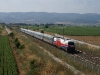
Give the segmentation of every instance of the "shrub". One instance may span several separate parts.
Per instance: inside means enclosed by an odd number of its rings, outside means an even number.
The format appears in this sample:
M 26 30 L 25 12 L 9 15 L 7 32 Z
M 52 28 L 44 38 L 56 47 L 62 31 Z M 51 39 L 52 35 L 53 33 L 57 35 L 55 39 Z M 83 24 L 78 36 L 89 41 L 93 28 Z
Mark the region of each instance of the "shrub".
M 20 46 L 20 42 L 15 42 L 16 47 L 19 48 Z
M 10 33 L 9 36 L 11 36 L 13 38 L 14 37 L 14 33 Z
M 14 41 L 17 48 L 19 48 L 21 44 L 20 43 L 18 39 L 19 38 L 15 38 L 15 41 Z
M 35 66 L 36 60 L 32 60 L 30 63 L 30 71 L 26 74 L 31 75 L 37 75 L 38 73 L 38 69 L 36 65 Z
M 49 28 L 49 26 L 47 25 L 45 25 L 45 28 Z
M 15 37 L 15 42 L 19 42 L 17 37 L 16 39 Z
M 19 49 L 22 49 L 26 46 L 23 44 L 19 46 Z
M 25 45 L 20 43 L 18 39 L 19 38 L 15 38 L 15 40 L 14 41 L 17 48 L 22 49 L 26 46 Z
M 41 33 L 44 33 L 43 29 L 42 31 L 41 29 Z

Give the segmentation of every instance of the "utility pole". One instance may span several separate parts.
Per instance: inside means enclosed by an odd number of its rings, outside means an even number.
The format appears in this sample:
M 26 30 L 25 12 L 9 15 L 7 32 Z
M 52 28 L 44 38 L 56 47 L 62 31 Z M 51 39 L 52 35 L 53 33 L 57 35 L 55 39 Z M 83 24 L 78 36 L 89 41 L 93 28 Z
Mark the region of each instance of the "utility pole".
M 64 37 L 64 23 L 63 25 L 63 39 Z

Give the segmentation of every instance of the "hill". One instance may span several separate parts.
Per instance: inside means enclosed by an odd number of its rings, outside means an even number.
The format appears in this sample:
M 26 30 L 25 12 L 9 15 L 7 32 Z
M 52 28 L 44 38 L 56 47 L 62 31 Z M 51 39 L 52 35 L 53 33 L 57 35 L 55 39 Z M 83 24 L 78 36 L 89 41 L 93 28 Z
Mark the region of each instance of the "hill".
M 92 23 L 93 24 L 100 23 L 100 14 L 95 14 L 89 13 L 85 14 L 71 13 L 54 13 L 40 12 L 12 12 L 10 13 L 0 12 L 0 18 L 3 22 L 10 23 L 31 23 L 29 24 L 38 23 Z

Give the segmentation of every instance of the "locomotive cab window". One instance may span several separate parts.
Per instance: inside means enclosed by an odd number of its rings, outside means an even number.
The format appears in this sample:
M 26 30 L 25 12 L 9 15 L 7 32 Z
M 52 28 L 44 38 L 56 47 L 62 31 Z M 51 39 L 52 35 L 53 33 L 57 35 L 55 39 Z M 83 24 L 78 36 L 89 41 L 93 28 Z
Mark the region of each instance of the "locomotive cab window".
M 68 42 L 68 45 L 74 45 L 74 42 Z

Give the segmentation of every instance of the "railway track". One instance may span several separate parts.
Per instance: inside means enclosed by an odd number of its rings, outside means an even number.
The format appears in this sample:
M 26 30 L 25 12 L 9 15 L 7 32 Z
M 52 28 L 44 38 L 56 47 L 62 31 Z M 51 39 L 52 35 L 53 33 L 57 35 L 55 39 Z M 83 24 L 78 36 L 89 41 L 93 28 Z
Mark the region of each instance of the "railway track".
M 72 54 L 68 53 L 70 56 L 70 57 L 75 58 L 78 60 L 79 60 L 86 63 L 90 64 L 94 66 L 96 66 L 100 68 L 100 57 L 96 57 L 94 56 L 86 54 L 88 53 L 81 52 L 76 53 Z
M 96 65 L 100 67 L 100 58 L 99 57 L 91 56 L 90 56 L 86 54 L 85 55 L 83 54 L 79 55 L 83 57 L 87 60 L 89 61 L 87 62 L 91 62 L 89 63 Z

